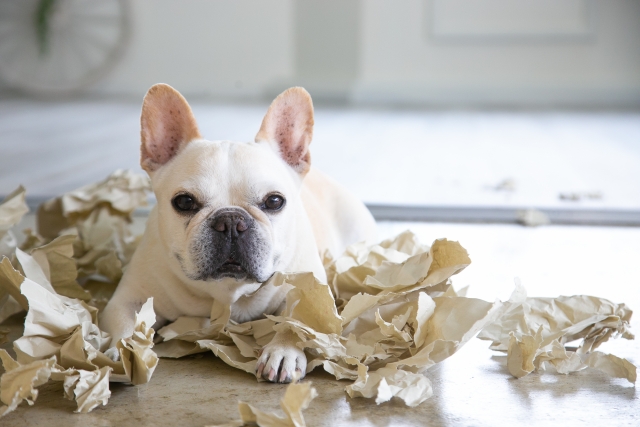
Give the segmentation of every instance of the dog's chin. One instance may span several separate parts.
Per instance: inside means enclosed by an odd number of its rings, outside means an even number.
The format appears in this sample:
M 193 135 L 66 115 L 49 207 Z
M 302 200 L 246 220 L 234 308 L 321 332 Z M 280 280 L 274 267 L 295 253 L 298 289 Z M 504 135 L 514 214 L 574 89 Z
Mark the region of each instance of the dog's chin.
M 261 283 L 266 281 L 271 275 L 271 274 L 266 275 L 251 271 L 240 264 L 236 263 L 225 263 L 215 268 L 210 267 L 200 271 L 196 274 L 188 274 L 188 277 L 194 280 L 211 282 L 209 281 L 217 281 L 225 279 L 232 279 L 238 282 L 251 283 Z
M 241 265 L 237 263 L 223 263 L 219 268 L 212 272 L 211 279 L 215 280 L 219 280 L 225 278 L 232 278 L 238 281 L 257 281 L 257 279 L 251 274 Z

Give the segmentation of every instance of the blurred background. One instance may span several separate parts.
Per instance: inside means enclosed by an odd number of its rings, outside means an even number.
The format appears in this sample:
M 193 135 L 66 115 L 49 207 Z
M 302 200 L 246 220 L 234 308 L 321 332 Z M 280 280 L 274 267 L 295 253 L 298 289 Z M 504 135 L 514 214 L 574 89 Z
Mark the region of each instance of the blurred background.
M 457 238 L 484 262 L 471 281 L 498 282 L 510 288 L 514 275 L 524 275 L 555 292 L 559 283 L 575 280 L 575 269 L 566 265 L 601 265 L 600 271 L 586 270 L 578 281 L 630 280 L 637 287 L 640 277 L 609 268 L 599 248 L 608 248 L 608 263 L 635 263 L 640 252 L 640 15 L 640 0 L 189 0 L 0 0 L 0 195 L 9 193 L 19 184 L 26 186 L 31 204 L 101 179 L 117 168 L 138 168 L 140 103 L 147 89 L 157 82 L 169 83 L 184 94 L 192 105 L 204 138 L 252 141 L 269 102 L 288 86 L 302 85 L 312 94 L 316 109 L 312 162 L 365 200 L 380 223 L 382 237 L 411 226 L 427 240 L 439 237 Z M 548 228 L 526 229 L 512 224 L 550 224 Z

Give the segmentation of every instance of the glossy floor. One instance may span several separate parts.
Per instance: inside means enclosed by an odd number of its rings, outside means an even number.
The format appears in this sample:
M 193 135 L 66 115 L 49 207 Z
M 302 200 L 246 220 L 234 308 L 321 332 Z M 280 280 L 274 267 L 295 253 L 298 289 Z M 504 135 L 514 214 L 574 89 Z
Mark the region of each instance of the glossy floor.
M 434 397 L 415 408 L 408 408 L 396 400 L 378 406 L 371 400 L 349 398 L 344 391 L 347 381 L 338 381 L 318 370 L 307 376 L 320 393 L 304 414 L 309 426 L 582 426 L 640 426 L 640 394 L 631 383 L 590 370 L 563 376 L 549 372 L 534 373 L 522 379 L 515 379 L 507 373 L 504 355 L 488 351 L 486 342 L 474 339 L 456 354 L 426 373 L 433 383 Z M 380 223 L 380 237 L 388 237 L 410 227 L 426 242 L 442 236 L 458 240 L 469 250 L 473 264 L 454 279 L 455 288 L 470 285 L 469 295 L 486 299 L 507 298 L 513 286 L 513 276 L 518 274 L 532 296 L 591 294 L 626 303 L 636 310 L 640 305 L 640 271 L 636 268 L 640 245 L 640 228 L 556 227 L 528 228 L 511 226 L 399 223 Z M 229 367 L 210 354 L 177 360 L 162 359 L 150 383 L 139 387 L 114 385 L 108 405 L 87 414 L 72 414 L 76 404 L 63 398 L 61 385 L 54 383 L 41 387 L 38 399 L 32 408 L 23 403 L 15 412 L 0 420 L 0 425 L 9 427 L 30 425 L 63 426 L 201 426 L 225 422 L 237 418 L 237 400 L 243 400 L 265 410 L 276 409 L 286 386 L 256 382 L 252 376 Z M 602 345 L 602 350 L 627 358 L 640 366 L 640 341 L 615 340 Z M 13 318 L 14 337 L 20 330 L 19 319 Z M 638 318 L 631 321 L 636 331 L 640 329 Z

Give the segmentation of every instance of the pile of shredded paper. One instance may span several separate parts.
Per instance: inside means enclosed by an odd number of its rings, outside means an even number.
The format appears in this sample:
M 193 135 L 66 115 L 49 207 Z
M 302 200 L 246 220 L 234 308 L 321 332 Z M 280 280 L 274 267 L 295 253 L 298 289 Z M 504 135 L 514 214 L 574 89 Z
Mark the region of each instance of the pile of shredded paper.
M 125 381 L 140 385 L 149 381 L 160 357 L 180 357 L 209 350 L 228 364 L 254 375 L 259 350 L 279 331 L 290 330 L 298 336 L 309 361 L 307 371 L 320 367 L 337 378 L 353 381 L 345 388 L 349 396 L 372 398 L 379 404 L 396 397 L 413 407 L 433 396 L 432 386 L 424 371 L 452 355 L 474 336 L 491 341 L 492 350 L 506 352 L 509 372 L 519 378 L 539 369 L 550 367 L 563 374 L 591 367 L 636 383 L 636 367 L 624 359 L 595 350 L 611 337 L 634 338 L 628 329 L 632 312 L 626 306 L 595 297 L 527 298 L 525 289 L 517 282 L 510 300 L 490 302 L 465 296 L 464 290 L 456 292 L 449 279 L 471 263 L 466 250 L 458 243 L 439 238 L 431 246 L 421 245 L 410 231 L 375 245 L 353 244 L 339 258 L 324 257 L 329 284 L 319 283 L 311 273 L 275 273 L 270 280 L 277 286 L 291 284 L 283 314 L 240 324 L 230 321 L 228 307 L 214 305 L 210 318 L 183 317 L 157 331 L 163 341 L 153 347 L 155 315 L 151 298 L 141 309 L 133 336 L 119 341 L 120 362 L 114 362 L 103 354 L 111 338 L 99 329 L 97 314 L 111 296 L 140 238 L 131 232 L 132 212 L 147 202 L 149 187 L 147 178 L 118 170 L 104 181 L 77 190 L 42 204 L 37 213 L 38 231 L 26 230 L 27 239 L 19 249 L 10 230 L 28 212 L 22 187 L 0 203 L 0 320 L 27 309 L 24 334 L 13 343 L 17 361 L 0 349 L 5 372 L 0 381 L 1 416 L 15 409 L 24 399 L 31 405 L 38 395 L 36 387 L 50 380 L 64 382 L 65 397 L 76 400 L 79 412 L 87 412 L 109 399 L 109 381 Z M 256 422 L 260 425 L 305 425 L 300 411 L 316 396 L 314 390 L 300 383 L 305 391 L 291 391 L 296 409 L 286 422 L 264 421 L 273 418 L 241 402 L 242 422 Z M 0 343 L 8 332 L 0 328 Z

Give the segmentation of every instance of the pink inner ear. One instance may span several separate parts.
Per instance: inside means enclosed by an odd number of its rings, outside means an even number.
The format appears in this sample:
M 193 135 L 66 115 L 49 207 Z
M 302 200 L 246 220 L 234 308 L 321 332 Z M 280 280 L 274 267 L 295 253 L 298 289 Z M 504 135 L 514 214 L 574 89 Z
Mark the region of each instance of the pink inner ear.
M 309 95 L 303 88 L 291 88 L 284 92 L 275 99 L 266 114 L 260 130 L 256 136 L 256 141 L 268 141 L 276 143 L 280 154 L 284 161 L 302 175 L 310 169 L 310 154 L 308 148 L 312 138 L 313 126 L 313 106 Z
M 141 121 L 141 165 L 146 170 L 151 171 L 166 163 L 174 157 L 185 143 L 200 137 L 194 117 L 186 100 L 176 91 L 168 85 L 157 85 L 151 88 L 144 100 Z
M 150 125 L 149 151 L 152 153 L 152 159 L 157 163 L 164 164 L 170 160 L 177 152 L 181 144 L 186 138 L 185 132 L 181 129 L 179 117 L 181 114 L 179 110 L 170 110 L 164 111 L 155 118 L 155 122 Z
M 277 114 L 276 127 L 274 134 L 274 138 L 277 142 L 283 159 L 290 165 L 295 167 L 308 156 L 308 144 L 310 139 L 310 135 L 306 136 L 307 128 L 307 118 L 305 114 L 296 113 L 296 106 L 285 103 Z

